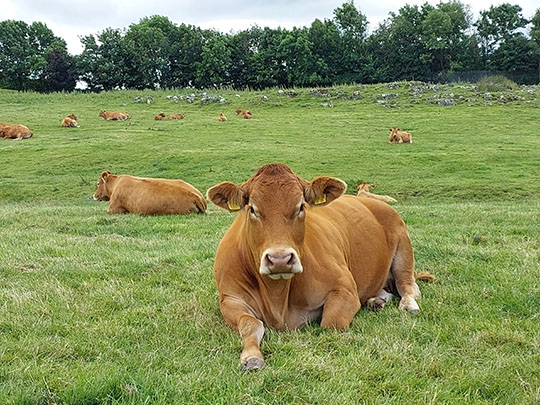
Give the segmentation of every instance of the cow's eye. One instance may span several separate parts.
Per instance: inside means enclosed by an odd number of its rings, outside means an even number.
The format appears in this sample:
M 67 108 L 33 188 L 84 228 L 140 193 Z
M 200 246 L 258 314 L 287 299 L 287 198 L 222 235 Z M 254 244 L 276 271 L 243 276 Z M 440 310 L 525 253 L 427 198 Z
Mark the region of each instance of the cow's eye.
M 298 210 L 297 217 L 301 217 L 300 218 L 304 216 L 305 212 L 305 208 L 304 204 L 301 204 Z
M 250 214 L 252 217 L 253 218 L 258 218 L 258 216 L 253 206 L 250 205 L 249 208 Z

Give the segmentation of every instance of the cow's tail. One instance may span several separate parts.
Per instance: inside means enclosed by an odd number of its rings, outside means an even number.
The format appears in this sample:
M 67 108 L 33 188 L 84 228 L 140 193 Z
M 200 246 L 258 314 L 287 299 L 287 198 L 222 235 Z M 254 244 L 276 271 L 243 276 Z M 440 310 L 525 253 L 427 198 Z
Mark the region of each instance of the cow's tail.
M 437 278 L 433 275 L 427 272 L 415 272 L 415 279 L 417 280 L 430 282 L 431 281 L 435 281 L 436 279 Z
M 206 202 L 204 198 L 197 198 L 195 202 L 195 206 L 197 210 L 197 213 L 202 214 L 203 214 L 206 212 L 207 206 Z

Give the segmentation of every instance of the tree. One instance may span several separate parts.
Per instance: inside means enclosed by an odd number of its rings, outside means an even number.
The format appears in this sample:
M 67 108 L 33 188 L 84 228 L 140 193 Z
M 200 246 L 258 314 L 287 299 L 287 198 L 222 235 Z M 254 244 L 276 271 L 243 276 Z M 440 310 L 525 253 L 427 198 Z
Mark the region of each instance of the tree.
M 44 88 L 47 91 L 71 91 L 75 88 L 77 80 L 76 66 L 75 63 L 74 58 L 66 53 L 59 50 L 55 50 L 47 56 L 47 65 L 42 76 Z
M 7 20 L 0 22 L 0 82 L 5 87 L 18 90 L 40 90 L 46 87 L 43 82 L 43 75 L 48 63 L 49 55 L 54 52 L 59 52 L 66 56 L 67 52 L 65 41 L 58 37 L 54 36 L 53 32 L 43 23 L 35 22 L 29 25 L 22 21 Z
M 530 33 L 531 40 L 533 43 L 535 58 L 537 62 L 538 83 L 540 83 L 540 9 L 537 9 L 535 14 L 531 20 L 532 26 Z
M 427 59 L 432 61 L 431 72 L 438 74 L 445 74 L 451 66 L 453 60 L 457 59 L 460 49 L 466 46 L 465 39 L 465 30 L 469 28 L 470 14 L 463 4 L 457 1 L 451 1 L 447 3 L 439 3 L 435 8 L 425 5 L 424 9 L 426 13 L 422 23 L 422 39 L 428 52 L 424 55 Z
M 282 84 L 286 86 L 306 86 L 320 81 L 320 77 L 315 73 L 315 63 L 316 59 L 313 55 L 312 50 L 312 44 L 308 38 L 308 33 L 306 29 L 301 29 L 295 28 L 287 34 L 281 42 L 278 49 L 278 55 L 283 62 L 283 68 L 285 75 L 285 80 Z
M 390 13 L 390 18 L 381 24 L 368 41 L 369 54 L 373 55 L 374 75 L 374 81 L 417 80 L 431 80 L 430 60 L 426 60 L 425 56 L 428 52 L 422 39 L 423 29 L 423 22 L 427 13 L 426 9 L 421 10 L 418 6 L 407 5 L 399 9 L 398 14 Z
M 205 87 L 227 85 L 229 79 L 228 72 L 231 61 L 231 55 L 230 51 L 227 47 L 227 39 L 222 35 L 216 33 L 202 48 L 201 61 L 197 63 L 197 69 L 195 79 L 195 85 L 198 87 Z
M 125 48 L 128 54 L 127 61 L 127 85 L 131 88 L 151 88 L 162 87 L 169 68 L 169 57 L 170 53 L 169 44 L 169 36 L 176 28 L 166 17 L 155 16 L 141 19 L 139 24 L 131 24 L 124 38 Z
M 342 69 L 343 52 L 340 34 L 337 25 L 331 20 L 326 20 L 322 22 L 316 19 L 312 24 L 309 30 L 308 39 L 312 44 L 313 54 L 316 59 L 315 71 L 322 83 L 326 85 L 339 82 Z
M 485 67 L 489 67 L 490 56 L 497 47 L 504 41 L 508 40 L 514 36 L 519 28 L 525 27 L 528 22 L 521 14 L 522 8 L 518 5 L 512 5 L 505 3 L 499 6 L 491 6 L 489 10 L 480 11 L 480 17 L 475 24 L 481 41 L 481 45 Z
M 364 41 L 366 37 L 367 29 L 367 19 L 354 5 L 352 0 L 334 10 L 334 21 L 339 31 L 341 39 L 341 43 L 342 57 L 340 74 L 342 82 L 362 82 L 362 66 L 365 61 L 365 50 Z

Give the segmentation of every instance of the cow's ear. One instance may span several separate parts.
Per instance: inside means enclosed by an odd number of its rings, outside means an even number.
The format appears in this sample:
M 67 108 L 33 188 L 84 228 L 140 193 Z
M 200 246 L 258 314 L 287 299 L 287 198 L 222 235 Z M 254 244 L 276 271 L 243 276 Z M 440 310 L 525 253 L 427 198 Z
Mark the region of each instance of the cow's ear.
M 101 177 L 105 182 L 110 175 L 111 175 L 111 172 L 108 171 L 104 171 L 101 176 Z
M 229 182 L 224 182 L 214 186 L 207 190 L 207 198 L 213 203 L 218 206 L 231 212 L 239 211 L 245 204 L 243 190 L 236 184 Z
M 343 194 L 347 187 L 346 183 L 341 180 L 336 178 L 323 176 L 315 179 L 305 187 L 304 193 L 304 197 L 307 202 L 312 205 L 324 205 L 338 198 Z
M 374 184 L 370 184 L 369 186 L 370 188 L 374 188 L 377 186 Z

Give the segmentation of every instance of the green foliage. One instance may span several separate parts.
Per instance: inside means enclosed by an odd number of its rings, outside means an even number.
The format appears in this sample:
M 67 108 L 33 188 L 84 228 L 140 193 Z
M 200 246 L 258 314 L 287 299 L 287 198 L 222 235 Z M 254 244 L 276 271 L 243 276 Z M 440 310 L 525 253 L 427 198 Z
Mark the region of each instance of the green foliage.
M 489 10 L 481 11 L 479 20 L 475 24 L 481 41 L 485 66 L 488 66 L 491 54 L 502 41 L 507 41 L 515 35 L 517 30 L 526 26 L 528 22 L 521 14 L 522 8 L 518 5 L 511 5 L 508 3 L 504 3 L 498 6 L 491 6 Z
M 516 83 L 509 79 L 503 76 L 495 75 L 497 76 L 488 76 L 483 78 L 477 82 L 478 87 L 479 91 L 486 92 L 502 91 L 511 90 L 516 90 L 520 87 Z
M 198 87 L 222 86 L 229 83 L 228 72 L 230 68 L 231 60 L 231 54 L 230 50 L 227 46 L 226 37 L 216 35 L 209 39 L 207 43 L 202 47 L 201 60 L 197 66 L 197 71 L 194 84 Z
M 455 0 L 437 4 L 407 5 L 394 12 L 368 35 L 366 15 L 349 0 L 334 10 L 332 19 L 316 20 L 309 26 L 289 30 L 255 26 L 240 32 L 225 34 L 184 24 L 177 25 L 164 16 L 149 16 L 123 29 L 107 28 L 100 32 L 82 37 L 83 53 L 75 58 L 67 54 L 64 41 L 56 37 L 42 23 L 33 23 L 30 27 L 21 21 L 3 21 L 0 32 L 0 88 L 29 89 L 40 91 L 71 90 L 77 78 L 87 83 L 89 90 L 176 88 L 194 87 L 199 88 L 230 86 L 237 88 L 261 89 L 270 87 L 321 86 L 360 83 L 390 82 L 402 80 L 445 81 L 452 73 L 475 70 L 502 70 L 515 73 L 518 81 L 530 83 L 540 76 L 539 12 L 533 18 L 529 37 L 519 31 L 529 22 L 522 16 L 520 6 L 506 3 L 482 11 L 479 19 L 473 25 L 469 6 Z
M 72 71 L 72 62 L 67 54 L 65 41 L 55 36 L 45 24 L 35 22 L 29 25 L 22 21 L 6 20 L 0 22 L 0 83 L 3 87 L 18 90 L 72 90 L 75 86 L 74 75 Z M 65 81 L 58 80 L 64 74 L 68 75 Z
M 540 172 L 539 101 L 533 98 L 506 105 L 486 106 L 471 85 L 438 86 L 438 94 L 455 93 L 472 101 L 446 108 L 422 101 L 436 94 L 432 84 L 399 82 L 386 85 L 330 87 L 316 91 L 298 88 L 280 95 L 277 88 L 264 91 L 220 91 L 230 104 L 173 103 L 166 95 L 186 95 L 193 91 L 118 91 L 89 94 L 71 93 L 41 94 L 0 90 L 0 107 L 5 121 L 26 123 L 36 133 L 32 139 L 19 141 L 0 140 L 2 183 L 0 195 L 0 404 L 233 404 L 289 403 L 534 404 L 540 400 L 539 354 L 540 258 Z M 147 217 L 107 214 L 107 203 L 91 201 L 96 181 L 102 170 L 152 177 L 184 178 L 202 191 L 221 181 L 245 182 L 252 169 L 269 162 L 283 162 L 307 180 L 325 174 L 345 179 L 350 194 L 362 180 L 377 184 L 376 193 L 392 195 L 410 233 L 418 269 L 435 273 L 437 282 L 422 285 L 421 313 L 414 317 L 399 311 L 394 300 L 380 313 L 360 310 L 347 332 L 328 331 L 315 324 L 298 331 L 267 330 L 261 344 L 268 367 L 248 375 L 237 370 L 242 340 L 221 318 L 212 267 L 217 245 L 235 216 L 211 205 L 207 215 Z M 395 125 L 414 134 L 413 145 L 388 145 L 388 129 Z M 128 111 L 133 119 L 123 122 L 104 121 L 96 115 L 103 108 Z M 374 100 L 393 91 L 400 103 L 396 108 L 382 108 Z M 77 113 L 82 128 L 60 128 L 61 119 L 68 113 Z M 153 121 L 159 111 L 186 113 L 182 121 Z M 234 108 L 249 108 L 254 114 L 250 121 L 234 116 Z M 537 87 L 504 92 L 505 96 L 537 92 Z M 153 97 L 155 104 L 133 103 L 136 97 Z M 230 118 L 225 124 L 216 119 L 221 110 Z M 422 99 L 412 96 L 416 88 L 424 89 Z M 320 105 L 329 101 L 335 104 L 331 110 Z

